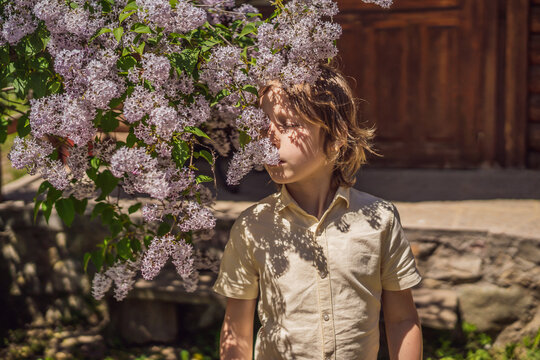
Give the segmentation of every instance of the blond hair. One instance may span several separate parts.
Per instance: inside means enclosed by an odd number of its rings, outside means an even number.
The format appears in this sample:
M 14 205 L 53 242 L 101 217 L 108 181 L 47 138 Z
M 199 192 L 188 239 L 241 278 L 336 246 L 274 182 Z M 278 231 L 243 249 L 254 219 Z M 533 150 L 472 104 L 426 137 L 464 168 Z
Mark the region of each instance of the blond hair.
M 366 156 L 367 152 L 379 155 L 373 147 L 372 142 L 375 132 L 375 127 L 365 127 L 359 118 L 359 99 L 354 97 L 352 89 L 342 72 L 333 65 L 321 64 L 321 73 L 314 84 L 298 84 L 284 90 L 291 104 L 297 113 L 308 122 L 321 126 L 325 153 L 334 164 L 332 181 L 334 185 L 350 187 L 356 182 L 355 176 L 360 167 L 367 162 Z M 272 81 L 261 89 L 258 96 L 262 97 L 272 86 L 276 86 L 280 82 Z

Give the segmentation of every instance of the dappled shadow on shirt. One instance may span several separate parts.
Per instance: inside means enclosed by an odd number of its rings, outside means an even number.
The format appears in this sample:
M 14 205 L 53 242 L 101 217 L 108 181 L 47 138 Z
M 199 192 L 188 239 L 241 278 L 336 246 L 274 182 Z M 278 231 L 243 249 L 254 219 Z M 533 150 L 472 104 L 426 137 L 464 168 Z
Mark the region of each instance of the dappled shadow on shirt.
M 314 232 L 297 218 L 298 214 L 293 214 L 298 210 L 285 209 L 281 212 L 276 211 L 276 205 L 274 201 L 258 205 L 239 219 L 241 227 L 252 245 L 251 250 L 260 270 L 259 280 L 264 288 L 260 292 L 259 317 L 262 325 L 258 335 L 260 340 L 258 344 L 260 354 L 280 354 L 283 359 L 294 358 L 294 340 L 290 338 L 289 330 L 284 325 L 284 316 L 299 309 L 288 308 L 283 291 L 288 287 L 295 287 L 293 291 L 301 293 L 302 288 L 313 281 L 317 281 L 315 277 L 302 279 L 301 276 L 318 273 L 321 275 L 329 273 L 327 256 L 324 243 L 318 242 Z M 384 226 L 384 212 L 393 211 L 393 204 L 368 195 L 363 202 L 354 201 L 355 205 L 347 209 L 343 206 L 325 220 L 328 226 L 334 226 L 344 233 L 350 232 L 356 222 L 364 222 L 366 227 L 378 231 Z M 296 262 L 292 263 L 303 268 L 291 268 L 291 260 L 293 256 L 305 262 Z M 313 272 L 308 269 L 313 268 Z

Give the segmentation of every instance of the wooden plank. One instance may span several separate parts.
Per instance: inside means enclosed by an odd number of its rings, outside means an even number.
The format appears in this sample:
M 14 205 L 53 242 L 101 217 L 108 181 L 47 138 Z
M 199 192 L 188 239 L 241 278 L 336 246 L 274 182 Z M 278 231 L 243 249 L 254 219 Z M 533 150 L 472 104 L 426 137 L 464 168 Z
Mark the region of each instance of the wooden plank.
M 528 118 L 529 122 L 536 122 L 540 123 L 540 94 L 531 94 L 529 98 L 529 111 Z
M 533 6 L 532 5 L 531 10 L 530 29 L 532 33 L 540 33 L 540 6 Z
M 529 63 L 532 65 L 540 65 L 540 34 L 531 34 L 529 42 Z
M 540 151 L 540 123 L 531 123 L 529 124 L 528 135 L 528 147 L 534 151 Z
M 529 74 L 528 89 L 530 94 L 540 94 L 540 67 L 534 66 L 529 68 Z
M 505 81 L 504 93 L 505 109 L 504 133 L 505 147 L 505 166 L 525 167 L 526 157 L 527 95 L 528 47 L 528 28 L 527 24 L 530 6 L 529 0 L 506 0 L 506 28 Z
M 393 3 L 390 9 L 385 9 L 374 4 L 364 3 L 357 0 L 338 0 L 340 10 L 343 11 L 353 10 L 368 11 L 389 11 L 414 10 L 425 11 L 431 9 L 437 9 L 439 10 L 460 7 L 464 0 L 398 0 Z

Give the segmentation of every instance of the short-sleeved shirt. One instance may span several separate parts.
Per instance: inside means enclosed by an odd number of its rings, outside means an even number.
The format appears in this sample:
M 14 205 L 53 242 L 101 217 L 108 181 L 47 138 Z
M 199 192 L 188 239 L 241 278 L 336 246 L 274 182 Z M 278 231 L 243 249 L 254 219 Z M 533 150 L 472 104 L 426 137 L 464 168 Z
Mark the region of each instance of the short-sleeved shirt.
M 379 319 L 382 290 L 403 290 L 418 284 L 421 280 L 412 252 L 401 225 L 398 212 L 392 203 L 352 188 L 340 187 L 320 220 L 304 211 L 289 194 L 283 185 L 281 191 L 267 197 L 244 211 L 234 223 L 221 262 L 219 275 L 213 287 L 214 291 L 227 297 L 242 299 L 259 299 L 258 313 L 261 324 L 255 343 L 255 359 L 353 359 L 376 360 L 379 348 Z

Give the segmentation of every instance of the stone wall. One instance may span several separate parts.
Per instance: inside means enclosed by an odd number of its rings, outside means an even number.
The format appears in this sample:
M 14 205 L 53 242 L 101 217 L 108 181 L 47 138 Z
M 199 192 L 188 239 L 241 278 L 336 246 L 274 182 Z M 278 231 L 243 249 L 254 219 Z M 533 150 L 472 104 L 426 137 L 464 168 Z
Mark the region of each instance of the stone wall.
M 495 346 L 518 340 L 526 335 L 534 336 L 540 327 L 540 239 L 528 239 L 503 235 L 496 235 L 485 232 L 443 231 L 406 229 L 420 271 L 425 279 L 413 293 L 424 327 L 451 330 L 458 328 L 463 321 L 475 324 L 481 332 L 485 332 L 496 338 Z
M 77 323 L 82 324 L 91 330 L 75 334 L 59 334 L 53 351 L 58 351 L 62 345 L 81 346 L 91 338 L 103 346 L 103 334 L 114 334 L 131 343 L 170 342 L 177 340 L 182 328 L 206 328 L 220 323 L 223 315 L 223 299 L 209 291 L 215 277 L 210 272 L 203 275 L 200 289 L 194 294 L 186 294 L 174 273 L 165 269 L 154 282 L 137 281 L 136 287 L 124 302 L 118 303 L 111 299 L 106 302 L 95 302 L 89 294 L 90 280 L 81 268 L 84 253 L 93 249 L 106 233 L 97 221 L 90 221 L 88 217 L 78 217 L 71 228 L 65 228 L 53 211 L 49 225 L 38 215 L 37 224 L 33 223 L 33 205 L 14 201 L 0 204 L 0 305 L 2 331 L 30 324 L 37 326 Z M 425 334 L 431 331 L 460 329 L 463 321 L 473 323 L 496 339 L 496 345 L 518 340 L 525 335 L 534 335 L 540 327 L 540 240 L 489 234 L 484 232 L 443 231 L 406 229 L 421 273 L 425 279 L 413 292 L 422 321 Z M 219 248 L 224 246 L 233 219 L 225 216 L 218 221 L 215 237 L 208 244 Z M 144 316 L 131 316 L 136 313 Z

